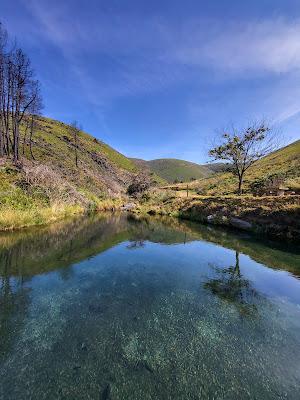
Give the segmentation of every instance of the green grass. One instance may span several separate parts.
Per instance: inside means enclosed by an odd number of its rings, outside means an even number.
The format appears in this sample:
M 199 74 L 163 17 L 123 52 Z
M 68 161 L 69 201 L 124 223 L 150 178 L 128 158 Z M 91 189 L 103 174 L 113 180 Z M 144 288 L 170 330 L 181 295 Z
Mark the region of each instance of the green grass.
M 250 193 L 250 186 L 253 182 L 266 179 L 270 176 L 275 174 L 284 178 L 284 185 L 288 187 L 292 190 L 299 190 L 300 184 L 299 178 L 300 176 L 300 140 L 299 140 L 265 157 L 253 165 L 246 173 L 244 181 L 244 193 Z M 206 195 L 223 195 L 232 194 L 236 192 L 238 182 L 236 176 L 230 172 L 213 174 L 211 177 L 199 179 L 189 184 L 190 188 Z M 175 185 L 180 189 L 185 190 L 186 186 L 186 183 L 181 185 Z
M 37 224 L 43 224 L 70 214 L 87 209 L 110 209 L 118 206 L 110 201 L 114 198 L 122 198 L 133 175 L 138 172 L 137 166 L 129 159 L 106 144 L 82 131 L 78 133 L 78 154 L 79 164 L 77 169 L 75 162 L 75 153 L 74 140 L 70 127 L 64 123 L 40 116 L 37 121 L 37 128 L 34 134 L 32 148 L 35 159 L 31 157 L 28 140 L 24 143 L 25 123 L 20 128 L 21 142 L 20 150 L 21 156 L 20 165 L 14 166 L 10 159 L 0 159 L 0 229 L 10 229 Z
M 33 152 L 35 160 L 32 160 L 29 149 L 29 143 L 25 143 L 22 163 L 27 167 L 34 166 L 41 164 L 48 166 L 59 176 L 75 188 L 79 192 L 88 196 L 96 196 L 99 198 L 105 198 L 114 194 L 125 193 L 128 182 L 133 173 L 138 172 L 138 169 L 132 161 L 106 144 L 96 139 L 81 130 L 78 135 L 79 146 L 78 151 L 79 164 L 78 169 L 75 164 L 75 153 L 74 140 L 69 126 L 63 123 L 43 117 L 38 118 L 38 127 L 33 137 Z M 8 162 L 1 171 L 1 180 L 0 185 L 1 197 L 3 197 L 3 192 L 12 192 L 18 196 L 23 194 L 16 189 L 24 176 Z M 23 141 L 25 125 L 21 126 L 21 153 L 23 153 Z

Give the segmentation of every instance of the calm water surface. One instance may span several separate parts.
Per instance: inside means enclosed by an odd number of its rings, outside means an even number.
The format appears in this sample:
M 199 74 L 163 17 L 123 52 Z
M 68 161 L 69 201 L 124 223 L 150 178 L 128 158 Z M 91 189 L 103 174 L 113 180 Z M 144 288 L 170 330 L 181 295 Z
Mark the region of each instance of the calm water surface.
M 99 400 L 116 399 L 181 399 L 300 399 L 300 264 L 299 249 L 262 242 L 247 236 L 169 219 L 138 219 L 125 215 L 115 215 L 75 219 L 48 227 L 0 235 L 0 399 L 95 399 Z

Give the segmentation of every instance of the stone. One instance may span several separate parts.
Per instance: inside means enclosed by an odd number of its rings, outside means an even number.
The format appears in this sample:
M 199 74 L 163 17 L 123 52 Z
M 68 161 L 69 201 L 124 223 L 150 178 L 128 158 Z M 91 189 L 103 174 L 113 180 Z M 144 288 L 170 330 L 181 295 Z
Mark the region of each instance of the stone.
M 134 209 L 135 207 L 136 209 L 136 204 L 134 203 L 126 203 L 128 204 L 124 204 L 121 208 L 121 210 L 125 211 L 129 211 Z
M 237 218 L 232 217 L 231 219 L 230 217 L 230 224 L 234 227 L 239 228 L 237 229 L 247 230 L 251 230 L 252 228 L 252 224 L 250 222 Z
M 209 223 L 213 223 L 215 216 L 214 215 L 210 215 L 208 216 L 207 217 L 207 222 Z

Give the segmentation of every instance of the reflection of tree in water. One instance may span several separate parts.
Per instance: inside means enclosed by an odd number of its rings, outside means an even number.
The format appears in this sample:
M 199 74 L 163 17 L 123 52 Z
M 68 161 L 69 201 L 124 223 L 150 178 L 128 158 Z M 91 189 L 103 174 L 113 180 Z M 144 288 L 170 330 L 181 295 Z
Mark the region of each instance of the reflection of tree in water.
M 205 288 L 210 290 L 213 294 L 218 296 L 224 300 L 234 304 L 243 315 L 249 315 L 255 313 L 257 310 L 255 303 L 255 299 L 259 296 L 258 292 L 252 287 L 251 282 L 243 277 L 240 270 L 239 257 L 239 252 L 236 251 L 236 258 L 235 265 L 227 268 L 220 268 L 214 267 L 217 277 L 208 280 L 204 285 Z
M 18 332 L 21 328 L 24 321 L 29 303 L 29 290 L 25 285 L 25 280 L 21 277 L 15 278 L 10 275 L 10 270 L 14 261 L 16 261 L 11 250 L 0 252 L 0 339 L 0 360 L 8 353 L 14 341 L 18 336 Z

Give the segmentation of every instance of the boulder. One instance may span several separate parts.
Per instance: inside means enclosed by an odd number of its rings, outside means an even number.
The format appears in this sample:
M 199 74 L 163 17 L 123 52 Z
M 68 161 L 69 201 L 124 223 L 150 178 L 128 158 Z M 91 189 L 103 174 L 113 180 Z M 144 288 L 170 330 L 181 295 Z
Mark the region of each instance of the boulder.
M 211 215 L 207 216 L 207 222 L 209 223 L 213 223 L 215 218 L 215 216 L 214 215 Z
M 231 217 L 229 221 L 231 226 L 238 228 L 238 229 L 247 230 L 251 230 L 252 228 L 252 224 L 249 222 L 238 218 L 232 217 Z
M 134 203 L 126 203 L 128 204 L 124 204 L 121 208 L 121 210 L 126 211 L 130 211 L 136 208 L 136 204 Z

